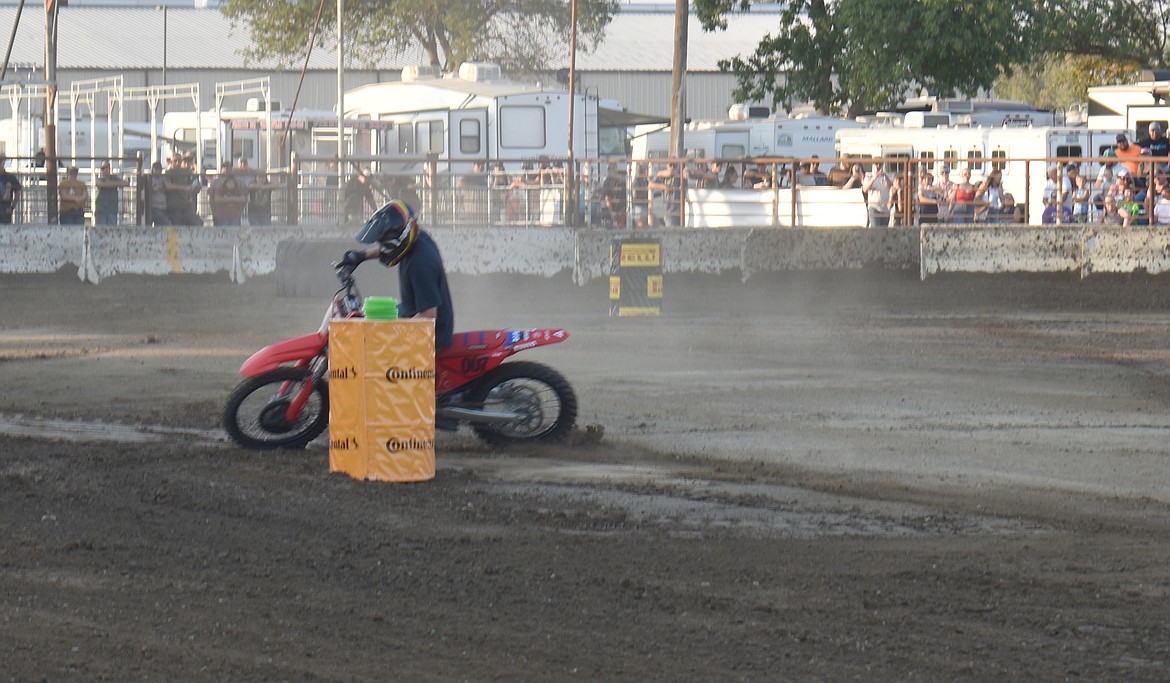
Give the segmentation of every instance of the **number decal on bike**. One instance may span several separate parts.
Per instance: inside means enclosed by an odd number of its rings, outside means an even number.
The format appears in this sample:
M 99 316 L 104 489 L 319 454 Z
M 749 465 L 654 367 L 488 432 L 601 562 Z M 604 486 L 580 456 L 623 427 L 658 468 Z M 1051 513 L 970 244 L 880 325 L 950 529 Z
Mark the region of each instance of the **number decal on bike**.
M 462 372 L 466 373 L 479 372 L 483 372 L 486 368 L 488 361 L 488 356 L 479 356 L 472 358 L 466 358 L 462 360 Z

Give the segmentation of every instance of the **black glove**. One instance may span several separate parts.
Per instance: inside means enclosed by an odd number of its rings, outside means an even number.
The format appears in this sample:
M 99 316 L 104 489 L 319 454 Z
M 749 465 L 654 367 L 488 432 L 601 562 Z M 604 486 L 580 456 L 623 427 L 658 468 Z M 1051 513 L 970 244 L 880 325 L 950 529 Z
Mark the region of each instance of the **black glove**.
M 339 265 L 347 267 L 352 270 L 362 263 L 366 258 L 365 253 L 353 250 L 348 250 L 343 256 Z

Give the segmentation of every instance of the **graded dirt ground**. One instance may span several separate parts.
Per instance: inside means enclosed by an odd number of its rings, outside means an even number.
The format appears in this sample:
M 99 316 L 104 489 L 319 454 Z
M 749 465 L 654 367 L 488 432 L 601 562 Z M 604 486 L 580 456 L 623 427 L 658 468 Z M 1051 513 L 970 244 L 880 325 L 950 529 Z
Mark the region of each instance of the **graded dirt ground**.
M 300 451 L 259 454 L 226 443 L 217 421 L 241 361 L 262 345 L 317 328 L 326 300 L 278 297 L 273 277 L 233 285 L 225 276 L 111 277 L 95 287 L 68 273 L 0 277 L 0 681 L 1164 681 L 1170 668 L 1170 448 L 1170 277 L 947 275 L 920 281 L 915 273 L 860 271 L 667 277 L 662 317 L 609 318 L 606 283 L 509 276 L 453 277 L 458 329 L 565 326 L 573 335 L 566 344 L 520 355 L 555 366 L 573 382 L 582 404 L 578 432 L 564 445 L 492 451 L 465 431 L 439 434 L 436 479 L 409 485 L 358 481 L 329 472 L 323 441 Z M 363 266 L 365 294 L 393 294 L 392 276 Z

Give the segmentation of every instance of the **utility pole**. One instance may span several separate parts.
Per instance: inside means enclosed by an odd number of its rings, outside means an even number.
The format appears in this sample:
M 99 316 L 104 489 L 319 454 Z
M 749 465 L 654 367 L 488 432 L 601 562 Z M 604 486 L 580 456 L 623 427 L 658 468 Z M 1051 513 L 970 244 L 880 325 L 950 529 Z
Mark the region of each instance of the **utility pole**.
M 47 219 L 49 224 L 58 223 L 57 162 L 55 110 L 58 87 L 57 82 L 57 23 L 59 12 L 59 0 L 45 0 L 45 74 L 47 84 L 43 118 L 45 142 L 45 160 Z
M 684 155 L 685 97 L 685 76 L 687 65 L 687 54 L 689 11 L 688 0 L 675 0 L 675 34 L 672 79 L 672 100 L 670 146 L 672 157 L 681 159 Z
M 574 131 L 576 80 L 575 60 L 576 54 L 577 22 L 577 0 L 571 0 L 571 7 L 570 20 L 571 25 L 570 40 L 570 56 L 568 80 L 569 99 L 568 118 L 568 139 L 566 179 L 565 221 L 567 226 L 572 226 L 576 224 L 576 216 L 578 204 L 576 193 L 576 180 L 577 172 L 574 156 Z

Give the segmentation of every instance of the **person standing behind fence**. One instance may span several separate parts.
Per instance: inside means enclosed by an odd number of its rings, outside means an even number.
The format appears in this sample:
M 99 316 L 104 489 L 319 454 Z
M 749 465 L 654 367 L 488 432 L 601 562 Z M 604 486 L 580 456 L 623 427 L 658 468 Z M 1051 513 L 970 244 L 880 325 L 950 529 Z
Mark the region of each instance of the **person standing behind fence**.
M 167 214 L 172 225 L 195 225 L 199 223 L 191 192 L 193 180 L 192 174 L 188 171 L 183 159 L 176 156 L 170 160 L 170 167 L 164 174 L 166 185 Z
M 174 225 L 168 213 L 167 190 L 166 182 L 163 172 L 161 162 L 156 161 L 152 163 L 151 172 L 145 179 L 145 194 L 146 222 L 151 225 L 158 226 Z
M 77 166 L 71 165 L 67 170 L 65 178 L 61 180 L 58 187 L 60 203 L 60 224 L 78 225 L 84 223 L 84 215 L 89 197 L 87 185 L 78 178 L 79 170 Z
M 22 185 L 17 177 L 6 170 L 6 157 L 0 153 L 0 224 L 11 224 L 13 220 L 13 215 L 21 197 Z
M 916 199 L 918 220 L 919 224 L 932 224 L 938 221 L 939 198 L 933 184 L 933 176 L 928 172 L 922 172 L 919 177 Z
M 661 192 L 665 207 L 663 219 L 668 227 L 681 227 L 682 185 L 681 173 L 677 163 L 670 162 L 664 170 L 658 172 L 654 181 L 649 184 L 649 189 Z
M 367 173 L 363 170 L 359 170 L 347 180 L 343 189 L 345 216 L 347 222 L 359 219 L 368 215 L 377 205 Z
M 248 196 L 245 188 L 241 187 L 237 178 L 234 174 L 229 174 L 212 194 L 211 199 L 213 222 L 215 226 L 240 226 Z
M 99 176 L 96 181 L 97 191 L 95 202 L 95 225 L 117 225 L 120 209 L 120 188 L 129 186 L 129 182 L 123 179 L 118 175 L 113 173 L 110 162 L 106 161 L 102 163 L 100 167 Z
M 247 214 L 249 225 L 254 226 L 267 226 L 271 224 L 272 218 L 272 194 L 275 189 L 279 188 L 279 184 L 274 183 L 266 171 L 260 169 L 254 177 L 252 183 L 245 188 L 248 196 L 247 207 Z
M 876 163 L 872 171 L 865 179 L 862 184 L 862 189 L 866 197 L 870 228 L 887 227 L 890 217 L 890 197 L 893 184 L 884 169 L 881 163 Z
M 648 227 L 650 197 L 649 192 L 649 179 L 646 164 L 640 162 L 636 167 L 631 189 L 631 196 L 633 212 L 633 228 L 644 228 Z

